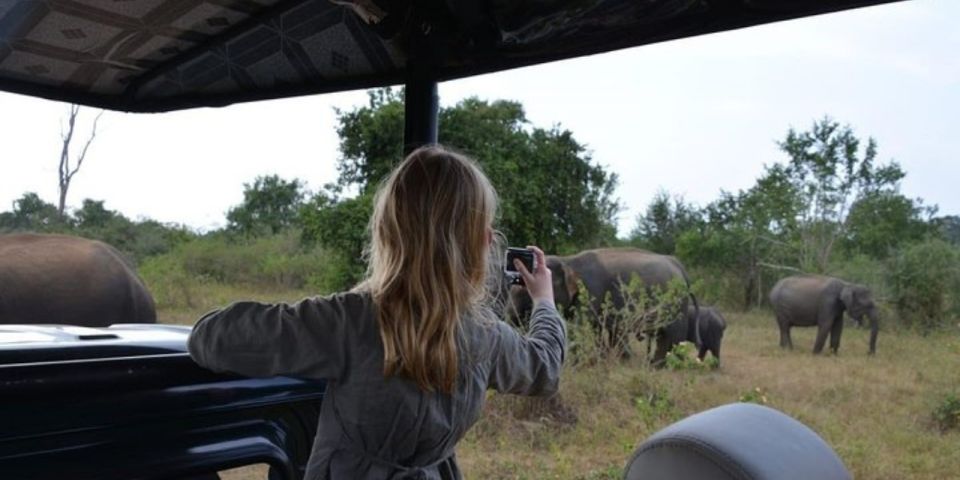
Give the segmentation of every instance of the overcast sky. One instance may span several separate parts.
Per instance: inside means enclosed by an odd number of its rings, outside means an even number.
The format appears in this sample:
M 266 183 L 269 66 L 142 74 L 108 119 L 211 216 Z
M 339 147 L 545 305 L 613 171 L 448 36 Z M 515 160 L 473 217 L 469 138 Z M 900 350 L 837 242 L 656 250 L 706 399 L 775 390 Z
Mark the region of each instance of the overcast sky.
M 468 96 L 521 101 L 534 126 L 560 125 L 588 146 L 594 160 L 621 177 L 616 195 L 625 207 L 618 224 L 624 236 L 659 188 L 703 206 L 723 191 L 750 187 L 765 165 L 784 159 L 776 145 L 790 127 L 805 129 L 825 114 L 853 127 L 860 138 L 875 137 L 882 161 L 895 159 L 907 172 L 902 192 L 940 206 L 941 214 L 960 214 L 960 6 L 957 0 L 916 0 L 669 42 L 440 84 L 441 103 L 448 106 Z M 313 189 L 336 178 L 337 143 L 334 107 L 348 108 L 366 103 L 365 91 L 349 92 L 161 114 L 105 113 L 86 162 L 71 185 L 67 204 L 76 208 L 85 197 L 106 201 L 106 206 L 133 218 L 146 217 L 208 230 L 225 224 L 225 211 L 242 200 L 243 183 L 265 174 L 302 179 Z M 29 190 L 56 204 L 60 126 L 68 105 L 0 92 L 0 211 L 11 210 L 11 202 Z M 86 108 L 81 114 L 91 118 L 96 111 Z

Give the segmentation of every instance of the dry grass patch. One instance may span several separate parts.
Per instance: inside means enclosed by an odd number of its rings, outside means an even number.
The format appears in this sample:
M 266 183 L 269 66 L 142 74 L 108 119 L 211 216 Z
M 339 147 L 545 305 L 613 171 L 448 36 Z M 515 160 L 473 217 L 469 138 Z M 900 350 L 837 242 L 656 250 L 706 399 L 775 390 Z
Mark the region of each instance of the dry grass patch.
M 930 338 L 904 332 L 884 331 L 879 338 L 877 355 L 867 357 L 868 331 L 846 328 L 838 355 L 811 355 L 815 329 L 793 329 L 795 351 L 780 350 L 779 334 L 771 315 L 760 313 L 726 315 L 731 323 L 724 338 L 723 366 L 717 371 L 651 371 L 635 363 L 566 370 L 560 391 L 565 405 L 577 414 L 577 424 L 560 426 L 543 421 L 543 427 L 517 432 L 517 422 L 510 424 L 511 410 L 519 400 L 504 401 L 499 395 L 490 399 L 485 416 L 457 450 L 467 478 L 557 479 L 620 478 L 623 466 L 637 444 L 660 428 L 693 413 L 735 401 L 760 387 L 769 405 L 798 419 L 819 433 L 834 448 L 857 479 L 937 479 L 954 477 L 960 469 L 960 432 L 939 433 L 932 420 L 932 413 L 947 393 L 960 386 L 960 358 L 955 333 Z

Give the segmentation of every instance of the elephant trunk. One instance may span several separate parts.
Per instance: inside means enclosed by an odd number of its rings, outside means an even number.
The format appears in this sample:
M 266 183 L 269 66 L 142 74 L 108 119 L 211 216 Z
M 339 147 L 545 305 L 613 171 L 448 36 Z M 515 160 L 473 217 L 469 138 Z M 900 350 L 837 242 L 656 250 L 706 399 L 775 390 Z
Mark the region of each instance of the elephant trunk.
M 870 326 L 871 330 L 870 334 L 869 353 L 871 355 L 875 353 L 876 341 L 878 333 L 879 326 L 878 315 L 876 309 L 872 309 L 867 312 L 867 315 L 870 321 Z

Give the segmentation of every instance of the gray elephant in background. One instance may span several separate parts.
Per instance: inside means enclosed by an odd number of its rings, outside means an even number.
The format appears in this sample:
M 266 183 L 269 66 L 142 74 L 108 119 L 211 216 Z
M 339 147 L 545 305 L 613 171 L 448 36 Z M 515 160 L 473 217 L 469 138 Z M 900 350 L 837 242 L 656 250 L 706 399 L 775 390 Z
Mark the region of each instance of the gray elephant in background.
M 648 290 L 657 287 L 663 288 L 675 279 L 680 279 L 689 287 L 689 281 L 683 265 L 674 257 L 631 248 L 606 248 L 585 251 L 569 256 L 547 256 L 547 265 L 552 272 L 555 303 L 567 319 L 572 318 L 572 314 L 584 299 L 579 299 L 578 282 L 582 282 L 590 296 L 595 311 L 599 311 L 605 297 L 609 292 L 614 308 L 623 308 L 625 302 L 620 289 L 621 282 L 628 283 L 633 275 L 638 276 Z M 662 361 L 671 348 L 680 342 L 689 341 L 699 346 L 700 342 L 696 316 L 697 306 L 695 297 L 690 292 L 677 311 L 679 315 L 664 327 L 654 332 L 638 332 L 638 336 L 652 333 L 657 337 L 656 348 L 653 357 L 655 363 Z M 508 317 L 516 323 L 530 313 L 531 301 L 525 288 L 513 286 L 510 290 L 507 306 Z M 595 325 L 605 328 L 610 336 L 610 344 L 614 346 L 621 324 Z M 608 317 L 607 322 L 618 322 Z
M 711 353 L 719 363 L 720 357 L 720 349 L 725 329 L 727 325 L 725 319 L 717 308 L 709 306 L 700 306 L 697 320 L 701 342 L 698 352 L 698 358 L 702 361 L 706 356 L 707 352 Z
M 775 313 L 781 336 L 780 346 L 786 348 L 793 348 L 789 330 L 793 326 L 818 326 L 818 331 L 812 353 L 818 354 L 822 352 L 828 333 L 830 337 L 830 348 L 835 354 L 838 350 L 844 324 L 843 313 L 845 312 L 858 323 L 862 325 L 864 315 L 870 319 L 870 327 L 869 354 L 874 354 L 879 326 L 878 310 L 869 289 L 865 286 L 826 276 L 816 275 L 798 275 L 782 279 L 771 290 L 770 301 Z
M 117 323 L 156 323 L 155 301 L 141 280 L 116 249 L 102 242 L 64 235 L 11 234 L 0 236 L 0 324 L 61 324 L 94 327 L 102 327 Z

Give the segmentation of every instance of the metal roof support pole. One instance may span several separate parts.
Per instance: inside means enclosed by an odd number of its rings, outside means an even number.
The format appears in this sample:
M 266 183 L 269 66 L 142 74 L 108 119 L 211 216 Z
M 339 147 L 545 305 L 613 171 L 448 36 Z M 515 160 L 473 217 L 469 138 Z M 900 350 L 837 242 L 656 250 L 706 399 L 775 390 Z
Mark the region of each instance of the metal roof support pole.
M 442 29 L 437 27 L 443 23 L 429 15 L 423 16 L 425 12 L 414 10 L 408 34 L 405 89 L 404 152 L 405 156 L 417 148 L 425 145 L 436 144 L 438 139 L 438 72 L 441 61 L 445 56 L 443 52 L 446 37 Z
M 424 69 L 416 69 L 408 76 L 405 86 L 404 154 L 405 156 L 420 146 L 438 143 L 438 82 Z

